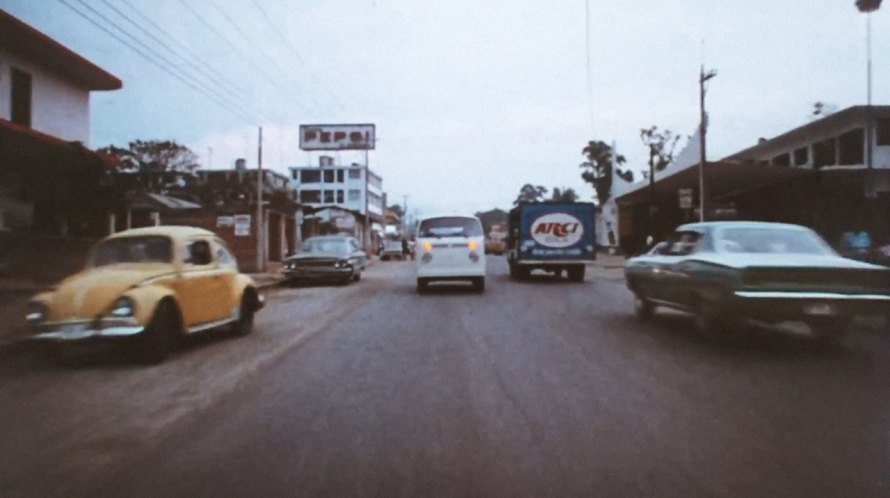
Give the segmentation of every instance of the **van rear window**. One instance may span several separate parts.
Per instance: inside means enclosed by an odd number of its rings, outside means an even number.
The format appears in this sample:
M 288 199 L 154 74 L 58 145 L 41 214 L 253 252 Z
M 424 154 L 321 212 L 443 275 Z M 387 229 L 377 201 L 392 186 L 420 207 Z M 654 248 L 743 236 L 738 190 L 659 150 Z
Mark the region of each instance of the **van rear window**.
M 421 222 L 418 231 L 418 237 L 478 237 L 483 235 L 481 224 L 477 219 L 464 217 L 441 217 L 427 219 Z

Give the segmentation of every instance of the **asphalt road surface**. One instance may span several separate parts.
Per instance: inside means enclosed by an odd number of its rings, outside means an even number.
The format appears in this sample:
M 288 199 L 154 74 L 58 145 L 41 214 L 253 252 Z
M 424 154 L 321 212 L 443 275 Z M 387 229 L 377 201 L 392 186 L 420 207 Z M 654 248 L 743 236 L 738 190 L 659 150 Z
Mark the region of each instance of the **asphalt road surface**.
M 415 293 L 411 262 L 377 263 L 357 285 L 282 288 L 271 293 L 255 334 L 245 339 L 201 338 L 162 366 L 147 368 L 100 357 L 66 368 L 27 358 L 0 361 L 0 495 L 7 496 L 719 496 L 890 496 L 890 338 L 879 331 L 858 330 L 839 345 L 821 346 L 805 337 L 768 330 L 749 330 L 740 336 L 722 337 L 691 333 L 689 317 L 661 311 L 653 322 L 639 323 L 632 313 L 632 298 L 615 274 L 590 275 L 582 285 L 542 277 L 532 283 L 510 282 L 503 258 L 489 258 L 487 292 L 477 295 L 469 287 L 447 286 L 422 296 Z

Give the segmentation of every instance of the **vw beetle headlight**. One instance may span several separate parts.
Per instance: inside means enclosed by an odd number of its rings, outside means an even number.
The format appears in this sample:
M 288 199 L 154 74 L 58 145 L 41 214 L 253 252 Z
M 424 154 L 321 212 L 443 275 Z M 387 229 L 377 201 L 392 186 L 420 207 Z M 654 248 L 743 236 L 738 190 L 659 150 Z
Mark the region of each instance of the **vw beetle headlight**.
M 48 309 L 43 303 L 35 302 L 28 303 L 26 314 L 26 323 L 33 325 L 37 325 L 46 321 L 48 314 Z
M 117 318 L 124 318 L 133 317 L 135 313 L 135 306 L 131 298 L 124 296 L 116 300 L 111 309 L 110 315 Z

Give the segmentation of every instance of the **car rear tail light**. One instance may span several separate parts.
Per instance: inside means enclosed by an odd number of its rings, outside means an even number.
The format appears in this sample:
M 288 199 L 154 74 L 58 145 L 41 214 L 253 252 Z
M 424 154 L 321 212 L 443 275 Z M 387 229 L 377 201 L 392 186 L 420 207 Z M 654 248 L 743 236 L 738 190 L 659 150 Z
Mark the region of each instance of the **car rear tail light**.
M 468 243 L 468 247 L 470 251 L 475 251 L 478 249 L 478 245 L 476 241 L 471 241 Z
M 431 253 L 432 251 L 432 243 L 428 242 L 424 242 L 423 247 L 424 252 L 427 253 Z

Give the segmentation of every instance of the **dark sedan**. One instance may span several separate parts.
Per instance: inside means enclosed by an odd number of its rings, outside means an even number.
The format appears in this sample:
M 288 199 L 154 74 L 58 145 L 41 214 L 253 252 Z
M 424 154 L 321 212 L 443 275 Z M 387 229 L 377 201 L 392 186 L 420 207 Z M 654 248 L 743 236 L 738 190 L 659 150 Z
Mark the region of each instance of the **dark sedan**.
M 854 315 L 890 314 L 890 269 L 844 258 L 836 254 L 822 238 L 808 228 L 787 224 L 751 222 L 712 222 L 682 225 L 660 249 L 629 260 L 625 270 L 627 286 L 634 292 L 636 313 L 643 319 L 650 317 L 657 305 L 693 312 L 696 328 L 703 330 L 729 329 L 749 319 L 767 323 L 790 321 L 804 321 L 818 338 L 835 339 L 847 330 Z
M 283 274 L 291 281 L 298 282 L 324 280 L 331 280 L 346 284 L 353 280 L 357 281 L 361 279 L 361 275 L 366 266 L 367 256 L 365 252 L 361 250 L 357 240 L 353 237 L 347 236 L 319 236 L 307 239 L 302 245 L 300 252 L 284 261 Z

